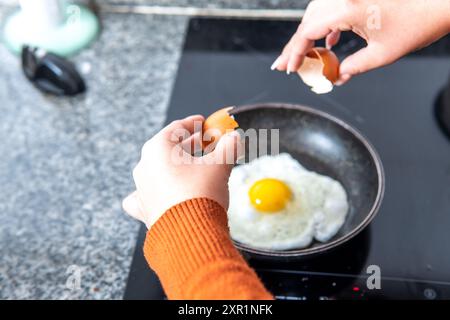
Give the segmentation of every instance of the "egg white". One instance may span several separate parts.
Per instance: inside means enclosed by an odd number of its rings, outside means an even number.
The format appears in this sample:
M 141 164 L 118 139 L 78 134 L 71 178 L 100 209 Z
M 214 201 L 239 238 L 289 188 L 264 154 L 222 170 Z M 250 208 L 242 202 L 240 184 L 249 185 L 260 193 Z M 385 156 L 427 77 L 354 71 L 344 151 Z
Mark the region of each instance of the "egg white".
M 303 248 L 309 246 L 314 239 L 323 242 L 329 241 L 343 225 L 348 211 L 348 204 L 346 192 L 339 182 L 329 177 L 307 170 L 286 152 L 275 156 L 263 156 L 252 161 L 234 168 L 229 179 L 230 203 L 228 214 L 231 235 L 233 239 L 256 248 L 278 250 L 285 250 Z M 275 213 L 262 213 L 256 210 L 251 204 L 248 192 L 252 185 L 257 181 L 266 178 L 274 178 L 282 181 L 291 189 L 292 197 L 283 210 Z

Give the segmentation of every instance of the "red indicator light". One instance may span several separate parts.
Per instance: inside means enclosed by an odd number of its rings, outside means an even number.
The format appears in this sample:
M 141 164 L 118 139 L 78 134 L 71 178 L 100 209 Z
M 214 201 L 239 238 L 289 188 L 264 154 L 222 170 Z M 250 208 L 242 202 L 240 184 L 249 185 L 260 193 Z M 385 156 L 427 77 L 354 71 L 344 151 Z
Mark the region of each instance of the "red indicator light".
M 355 292 L 359 292 L 360 290 L 360 288 L 355 286 L 351 289 Z

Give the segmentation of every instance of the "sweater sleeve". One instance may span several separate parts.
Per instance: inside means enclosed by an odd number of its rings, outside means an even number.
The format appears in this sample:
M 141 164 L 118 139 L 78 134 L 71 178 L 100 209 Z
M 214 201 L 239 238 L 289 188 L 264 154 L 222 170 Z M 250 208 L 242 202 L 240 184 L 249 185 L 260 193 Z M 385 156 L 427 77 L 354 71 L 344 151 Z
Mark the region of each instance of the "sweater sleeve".
M 144 255 L 151 268 L 157 273 L 168 299 L 273 299 L 272 295 L 267 291 L 253 269 L 251 269 L 234 246 L 229 235 L 226 211 L 215 201 L 205 198 L 196 198 L 181 203 L 169 209 L 150 229 L 147 234 L 144 246 Z

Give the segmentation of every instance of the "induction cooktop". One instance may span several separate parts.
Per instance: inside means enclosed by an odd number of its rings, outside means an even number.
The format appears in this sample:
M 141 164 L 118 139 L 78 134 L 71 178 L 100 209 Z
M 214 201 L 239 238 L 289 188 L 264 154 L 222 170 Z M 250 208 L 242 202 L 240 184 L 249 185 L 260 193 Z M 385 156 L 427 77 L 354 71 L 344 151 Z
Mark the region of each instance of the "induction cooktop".
M 313 258 L 290 261 L 249 260 L 270 291 L 279 299 L 450 299 L 450 140 L 437 116 L 443 114 L 440 96 L 447 89 L 450 70 L 450 37 L 444 38 L 430 47 L 414 53 L 389 66 L 356 77 L 347 85 L 335 88 L 330 94 L 318 95 L 311 92 L 294 73 L 290 75 L 270 70 L 270 66 L 297 26 L 298 22 L 283 21 L 232 20 L 197 18 L 190 21 L 168 112 L 167 121 L 198 113 L 208 115 L 222 106 L 250 104 L 261 102 L 282 102 L 303 104 L 325 111 L 353 125 L 371 141 L 379 153 L 385 169 L 386 179 L 385 195 L 380 211 L 368 228 L 349 242 L 337 249 Z M 146 230 L 143 226 L 140 230 L 124 299 L 163 299 L 164 295 L 156 276 L 147 266 L 141 251 Z M 364 46 L 364 41 L 352 34 L 344 34 L 335 51 L 341 58 Z

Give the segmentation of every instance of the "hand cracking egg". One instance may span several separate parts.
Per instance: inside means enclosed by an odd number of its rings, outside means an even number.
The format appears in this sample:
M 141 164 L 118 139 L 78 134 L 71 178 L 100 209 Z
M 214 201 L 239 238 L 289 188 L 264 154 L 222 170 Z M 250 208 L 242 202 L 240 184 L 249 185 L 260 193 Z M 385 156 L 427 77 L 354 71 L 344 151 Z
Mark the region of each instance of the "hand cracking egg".
M 229 180 L 230 204 L 228 212 L 229 224 L 232 238 L 237 241 L 261 249 L 283 250 L 296 249 L 307 247 L 314 239 L 325 242 L 331 239 L 343 225 L 348 209 L 347 195 L 341 184 L 333 179 L 307 170 L 288 154 L 284 153 L 274 156 L 264 156 L 254 160 L 249 163 L 235 167 L 232 172 Z

